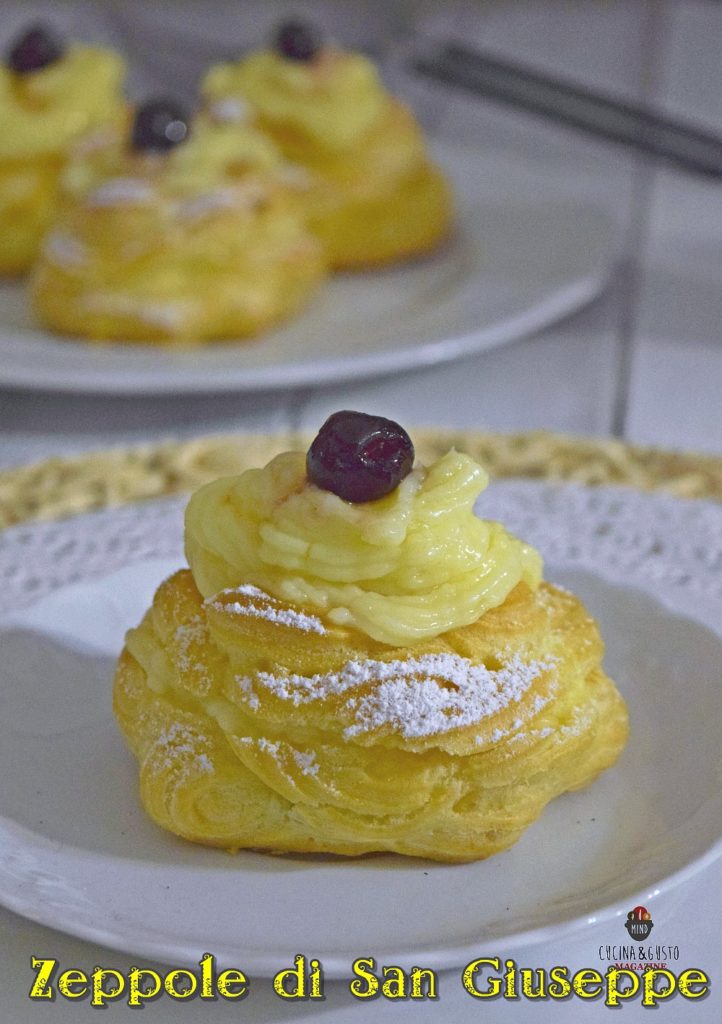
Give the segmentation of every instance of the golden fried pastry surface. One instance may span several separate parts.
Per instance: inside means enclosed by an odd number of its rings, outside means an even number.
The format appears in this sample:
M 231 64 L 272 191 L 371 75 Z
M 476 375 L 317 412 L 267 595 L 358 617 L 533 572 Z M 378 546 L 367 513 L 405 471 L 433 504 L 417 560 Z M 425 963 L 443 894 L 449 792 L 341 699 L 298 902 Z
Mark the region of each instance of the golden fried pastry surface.
M 128 130 L 87 138 L 64 174 L 64 209 L 45 243 L 31 285 L 38 318 L 50 329 L 96 341 L 111 340 L 193 345 L 213 339 L 251 337 L 293 313 L 307 301 L 325 275 L 326 259 L 319 241 L 304 227 L 295 192 L 283 179 L 282 160 L 272 143 L 251 127 L 200 116 L 192 127 L 190 138 L 167 153 L 134 152 L 127 144 Z
M 449 186 L 427 155 L 422 133 L 410 110 L 386 92 L 372 63 L 360 55 L 326 47 L 316 60 L 305 63 L 290 61 L 271 51 L 258 52 L 236 65 L 218 65 L 209 72 L 202 89 L 208 98 L 243 96 L 257 109 L 259 125 L 274 139 L 288 160 L 303 167 L 311 176 L 305 205 L 309 223 L 326 245 L 332 267 L 365 267 L 396 261 L 430 250 L 449 234 L 453 218 L 453 202 Z
M 59 177 L 73 141 L 84 132 L 99 125 L 119 123 L 125 110 L 122 88 L 125 71 L 121 58 L 112 52 L 93 47 L 76 45 L 69 48 L 60 60 L 30 74 L 18 75 L 0 64 L 0 273 L 20 273 L 29 269 L 56 209 Z
M 535 593 L 522 581 L 501 605 L 473 623 L 409 647 L 392 647 L 246 585 L 202 599 L 189 570 L 180 571 L 162 584 L 140 627 L 129 632 L 115 680 L 114 708 L 120 726 L 139 763 L 141 799 L 158 825 L 194 841 L 220 847 L 345 854 L 389 851 L 447 861 L 463 861 L 486 857 L 513 844 L 553 796 L 585 785 L 616 760 L 627 736 L 626 706 L 601 668 L 602 643 L 594 622 L 576 598 L 543 582 Z

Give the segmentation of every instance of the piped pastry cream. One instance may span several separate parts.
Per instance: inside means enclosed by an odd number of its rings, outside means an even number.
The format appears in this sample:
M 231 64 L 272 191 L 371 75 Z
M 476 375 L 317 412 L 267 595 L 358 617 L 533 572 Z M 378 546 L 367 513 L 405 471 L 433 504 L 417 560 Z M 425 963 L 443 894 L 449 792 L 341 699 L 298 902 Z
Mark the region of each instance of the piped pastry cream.
M 500 604 L 521 581 L 535 590 L 541 578 L 541 559 L 535 550 L 509 534 L 502 525 L 475 517 L 472 506 L 489 480 L 484 470 L 468 456 L 452 451 L 427 468 L 418 465 L 390 494 L 371 503 L 354 504 L 307 482 L 305 453 L 283 453 L 262 469 L 252 469 L 238 477 L 221 479 L 203 487 L 191 498 L 186 515 L 186 554 L 197 585 L 205 598 L 222 589 L 250 583 L 271 595 L 324 614 L 330 622 L 361 631 L 380 642 L 397 645 L 411 644 L 468 624 Z
M 164 100 L 145 103 L 121 129 L 90 134 L 79 142 L 62 178 L 62 209 L 44 244 L 31 282 L 35 309 L 43 324 L 56 332 L 94 339 L 192 345 L 215 339 L 251 337 L 295 312 L 309 299 L 325 276 L 326 262 L 322 247 L 305 227 L 298 206 L 303 184 L 288 183 L 285 164 L 274 143 L 258 131 L 239 107 L 202 109 L 193 120 L 174 102 Z
M 103 125 L 116 125 L 124 118 L 126 105 L 122 92 L 126 69 L 120 56 L 107 49 L 79 44 L 63 45 L 47 28 L 33 27 L 15 42 L 0 65 L 0 273 L 14 274 L 28 271 L 37 254 L 42 237 L 55 214 L 59 179 L 74 141 L 85 132 Z
M 345 51 L 318 38 L 309 26 L 293 23 L 281 27 L 274 48 L 255 53 L 237 63 L 213 66 L 203 84 L 204 96 L 214 101 L 240 96 L 256 108 L 259 125 L 273 138 L 289 161 L 306 169 L 313 186 L 307 194 L 306 209 L 310 226 L 325 243 L 332 266 L 341 268 L 377 265 L 404 259 L 432 249 L 450 232 L 453 215 L 451 192 L 441 173 L 428 157 L 421 129 L 409 109 L 386 91 L 373 63 L 361 54 Z
M 204 487 L 190 501 L 185 524 L 189 566 L 162 583 L 142 624 L 128 633 L 115 678 L 114 708 L 121 729 L 139 762 L 141 802 L 157 824 L 192 841 L 224 847 L 353 855 L 382 850 L 452 862 L 484 858 L 514 843 L 554 796 L 585 785 L 615 761 L 627 738 L 626 705 L 602 669 L 603 645 L 595 623 L 577 598 L 542 581 L 539 554 L 498 525 L 475 518 L 471 507 L 487 476 L 470 458 L 453 451 L 426 468 L 413 465 L 413 447 L 405 431 L 390 420 L 343 411 L 328 419 L 307 454 L 286 453 L 263 468 Z

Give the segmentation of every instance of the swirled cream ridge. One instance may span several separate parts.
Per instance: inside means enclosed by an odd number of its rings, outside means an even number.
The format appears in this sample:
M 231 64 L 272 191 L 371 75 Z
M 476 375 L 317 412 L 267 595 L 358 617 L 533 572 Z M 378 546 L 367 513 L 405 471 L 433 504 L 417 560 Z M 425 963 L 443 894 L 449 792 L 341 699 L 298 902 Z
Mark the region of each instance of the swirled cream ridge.
M 278 456 L 265 467 L 210 483 L 192 495 L 186 514 L 186 554 L 198 589 L 206 598 L 224 589 L 245 584 L 256 586 L 276 597 L 324 614 L 331 623 L 353 627 L 380 642 L 405 646 L 471 623 L 501 603 L 522 580 L 534 591 L 541 580 L 542 562 L 538 553 L 495 522 L 481 520 L 473 512 L 474 501 L 489 483 L 486 472 L 470 457 L 452 450 L 427 468 L 419 465 L 389 496 L 364 504 L 352 504 L 308 482 L 303 452 L 289 452 Z
M 224 185 L 248 178 L 250 172 L 269 173 L 280 180 L 285 164 L 274 143 L 250 123 L 219 122 L 202 110 L 194 119 L 190 136 L 184 143 L 164 154 L 132 153 L 128 147 L 129 125 L 125 124 L 86 135 L 72 148 L 71 157 L 61 179 L 63 198 L 91 206 L 97 205 L 96 188 L 102 189 L 100 203 L 106 207 L 136 205 L 138 199 L 149 199 L 148 190 L 159 191 L 176 198 L 207 194 Z M 135 182 L 135 188 L 108 187 L 108 182 Z
M 204 95 L 210 100 L 241 94 L 253 105 L 264 119 L 300 132 L 330 149 L 345 149 L 353 146 L 387 111 L 389 100 L 373 63 L 360 54 L 346 52 L 326 47 L 318 60 L 310 62 L 293 62 L 270 50 L 254 53 L 238 64 L 218 64 L 210 70 L 203 84 Z
M 63 153 L 69 142 L 93 126 L 114 121 L 122 107 L 121 90 L 125 73 L 124 64 L 120 56 L 109 50 L 76 44 L 69 47 L 61 59 L 30 74 L 20 76 L 0 64 L 0 160 L 33 158 L 45 154 Z

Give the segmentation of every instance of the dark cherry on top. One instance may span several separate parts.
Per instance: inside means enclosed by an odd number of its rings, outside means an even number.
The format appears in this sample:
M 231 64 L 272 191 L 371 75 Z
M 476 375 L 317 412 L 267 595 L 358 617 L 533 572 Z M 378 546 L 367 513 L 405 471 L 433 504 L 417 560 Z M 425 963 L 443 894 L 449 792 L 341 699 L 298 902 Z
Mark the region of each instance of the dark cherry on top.
M 296 21 L 289 21 L 282 24 L 277 31 L 275 38 L 275 47 L 280 54 L 288 59 L 303 62 L 312 61 L 321 49 L 322 41 L 320 34 L 315 28 L 307 23 Z
M 410 437 L 398 423 L 382 417 L 347 410 L 334 413 L 322 426 L 307 454 L 307 473 L 309 480 L 321 488 L 332 492 L 343 499 L 355 503 L 363 503 L 380 498 L 392 492 L 411 471 L 414 460 L 414 449 Z
M 46 25 L 37 24 L 24 31 L 12 44 L 7 54 L 6 63 L 9 68 L 19 74 L 24 74 L 39 70 L 59 60 L 65 52 L 64 44 L 55 32 Z
M 175 100 L 167 99 L 160 99 L 147 102 L 136 109 L 131 135 L 131 145 L 134 150 L 162 152 L 172 148 L 185 140 L 189 133 L 189 115 L 185 108 Z

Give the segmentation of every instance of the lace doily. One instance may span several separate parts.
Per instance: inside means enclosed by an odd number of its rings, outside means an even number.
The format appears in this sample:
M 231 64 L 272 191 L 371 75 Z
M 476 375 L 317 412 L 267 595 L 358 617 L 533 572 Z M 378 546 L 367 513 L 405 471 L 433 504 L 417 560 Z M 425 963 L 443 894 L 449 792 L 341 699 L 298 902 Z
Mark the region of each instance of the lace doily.
M 0 529 L 30 520 L 49 520 L 102 508 L 193 491 L 205 482 L 261 465 L 280 452 L 292 448 L 307 449 L 311 436 L 292 432 L 273 435 L 240 435 L 218 436 L 93 452 L 71 458 L 56 459 L 0 472 Z M 427 464 L 454 447 L 471 455 L 487 469 L 492 479 L 511 478 L 545 479 L 597 486 L 624 484 L 643 491 L 662 491 L 681 497 L 722 499 L 722 458 L 633 446 L 613 438 L 583 438 L 541 431 L 507 434 L 422 428 L 411 430 L 419 460 Z
M 477 507 L 481 516 L 502 521 L 509 529 L 539 548 L 548 564 L 558 567 L 580 567 L 652 586 L 657 582 L 686 588 L 722 599 L 722 505 L 610 487 L 593 488 L 533 481 L 500 481 L 488 488 Z M 183 509 L 187 499 L 173 498 L 109 509 L 58 522 L 25 524 L 0 533 L 0 612 L 30 605 L 51 591 L 75 581 L 96 578 L 129 564 L 163 557 L 183 563 Z

